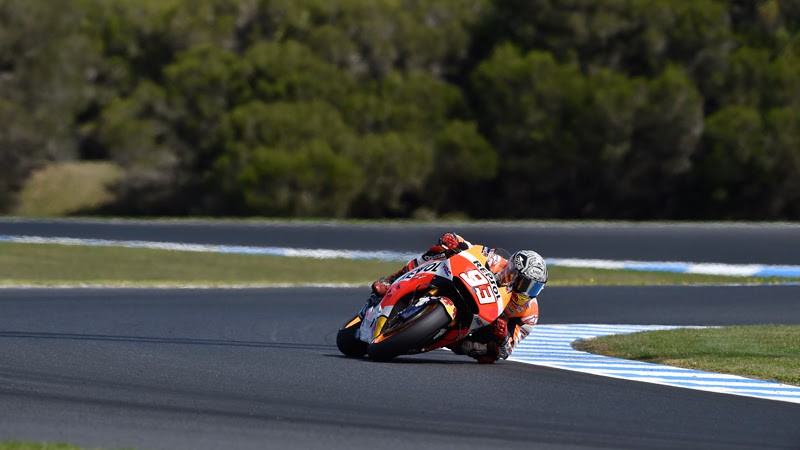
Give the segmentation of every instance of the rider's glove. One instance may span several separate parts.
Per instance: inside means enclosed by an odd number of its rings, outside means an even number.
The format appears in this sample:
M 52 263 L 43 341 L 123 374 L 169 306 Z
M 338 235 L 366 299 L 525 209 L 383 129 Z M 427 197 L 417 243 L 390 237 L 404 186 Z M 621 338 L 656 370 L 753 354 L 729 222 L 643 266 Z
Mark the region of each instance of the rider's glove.
M 496 347 L 493 349 L 498 359 L 507 359 L 510 355 L 513 347 L 508 331 L 507 320 L 500 316 L 497 320 L 491 324 L 492 332 L 496 339 L 495 345 L 489 347 Z
M 447 258 L 453 255 L 469 248 L 469 244 L 462 238 L 455 233 L 450 232 L 445 234 L 439 239 L 438 243 L 430 247 L 428 251 L 423 256 L 423 260 L 435 260 Z
M 491 325 L 491 331 L 493 335 L 494 335 L 498 342 L 505 340 L 508 336 L 508 329 L 507 320 L 503 317 L 498 317 Z
M 446 249 L 450 251 L 454 254 L 469 248 L 469 244 L 465 240 L 455 233 L 451 232 L 445 234 L 439 239 L 439 244 Z

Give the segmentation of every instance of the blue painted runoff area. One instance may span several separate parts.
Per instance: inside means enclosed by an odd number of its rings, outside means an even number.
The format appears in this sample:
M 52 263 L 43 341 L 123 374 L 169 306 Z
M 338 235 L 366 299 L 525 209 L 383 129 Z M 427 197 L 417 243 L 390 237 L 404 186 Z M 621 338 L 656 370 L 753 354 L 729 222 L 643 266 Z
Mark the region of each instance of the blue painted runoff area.
M 753 379 L 732 375 L 707 372 L 603 356 L 575 350 L 572 346 L 574 341 L 608 335 L 681 328 L 686 327 L 655 325 L 607 325 L 597 324 L 545 325 L 541 324 L 536 326 L 528 337 L 519 343 L 509 360 L 530 364 L 603 376 L 691 389 L 795 403 L 800 403 L 800 386 L 787 385 L 775 382 Z

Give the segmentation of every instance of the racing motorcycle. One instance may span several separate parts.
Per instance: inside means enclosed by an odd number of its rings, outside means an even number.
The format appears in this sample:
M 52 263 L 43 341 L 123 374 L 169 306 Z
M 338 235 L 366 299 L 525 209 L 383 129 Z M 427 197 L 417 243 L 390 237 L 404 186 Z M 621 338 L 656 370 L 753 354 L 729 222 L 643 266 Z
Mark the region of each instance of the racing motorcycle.
M 494 275 L 495 269 L 505 263 L 510 256 L 506 250 L 489 248 L 476 245 L 445 260 L 430 262 L 408 272 L 395 280 L 383 298 L 377 298 L 373 295 L 357 314 L 340 328 L 337 335 L 337 346 L 344 355 L 355 357 L 369 356 L 372 360 L 387 361 L 401 355 L 410 355 L 426 352 L 456 343 L 477 330 L 492 323 L 502 314 L 511 298 L 510 293 L 506 287 L 498 285 Z

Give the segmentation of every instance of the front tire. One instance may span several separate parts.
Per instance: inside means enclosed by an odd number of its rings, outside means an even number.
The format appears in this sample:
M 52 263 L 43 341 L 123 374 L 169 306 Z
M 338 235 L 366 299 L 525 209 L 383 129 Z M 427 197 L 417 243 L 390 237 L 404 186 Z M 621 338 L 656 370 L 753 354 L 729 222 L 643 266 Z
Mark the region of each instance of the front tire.
M 419 314 L 392 330 L 385 331 L 366 349 L 370 359 L 378 361 L 387 361 L 397 356 L 403 355 L 414 349 L 419 349 L 431 343 L 436 333 L 448 327 L 452 320 L 443 305 L 437 302 L 431 304 Z
M 357 316 L 355 316 L 338 331 L 336 343 L 339 350 L 342 354 L 351 357 L 363 357 L 367 352 L 368 344 L 355 336 L 361 324 L 361 319 Z

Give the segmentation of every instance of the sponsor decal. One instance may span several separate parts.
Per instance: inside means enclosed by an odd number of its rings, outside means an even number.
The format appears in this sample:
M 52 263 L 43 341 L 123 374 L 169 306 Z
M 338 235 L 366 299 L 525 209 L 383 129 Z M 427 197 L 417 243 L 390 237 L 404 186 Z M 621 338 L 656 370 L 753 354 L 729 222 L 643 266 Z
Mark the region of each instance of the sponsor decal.
M 439 297 L 439 300 L 445 308 L 447 310 L 448 314 L 451 318 L 451 319 L 455 319 L 456 317 L 457 310 L 453 302 L 449 299 L 445 297 Z
M 526 303 L 520 304 L 514 301 L 511 301 L 507 306 L 507 310 L 513 314 L 517 314 L 522 312 L 527 308 L 527 304 Z
M 527 316 L 523 318 L 522 317 L 522 322 L 526 325 L 536 325 L 538 321 L 538 314 L 534 314 L 534 315 Z
M 499 288 L 493 273 L 484 267 L 480 265 L 478 268 L 484 276 L 489 281 L 491 288 L 492 293 L 497 301 L 502 301 L 502 298 L 499 292 Z
M 430 301 L 436 299 L 436 297 L 423 297 L 419 299 L 418 299 L 414 305 L 412 306 L 417 307 L 421 306 Z
M 503 301 L 497 285 L 492 273 L 485 268 L 481 266 L 478 269 L 465 272 L 459 275 L 462 280 L 470 286 L 481 304 L 489 304 Z
M 465 257 L 478 269 L 465 272 L 459 275 L 473 290 L 478 297 L 481 304 L 502 303 L 502 298 L 494 274 L 482 265 L 478 259 L 466 252 Z
M 365 312 L 365 316 L 360 326 L 358 334 L 359 339 L 365 342 L 370 343 L 371 339 L 373 335 L 376 323 L 377 315 L 375 308 L 370 308 Z
M 442 262 L 435 262 L 433 263 L 429 263 L 412 270 L 408 272 L 398 279 L 397 281 L 411 279 L 418 275 L 422 273 L 435 273 L 439 268 L 442 264 Z
M 446 257 L 446 253 L 442 252 L 441 253 L 431 254 L 427 254 L 427 253 L 422 256 L 423 261 L 428 261 L 445 259 Z
M 488 323 L 477 315 L 475 315 L 473 319 L 473 326 L 470 328 L 473 329 L 483 327 L 487 325 L 488 325 Z

